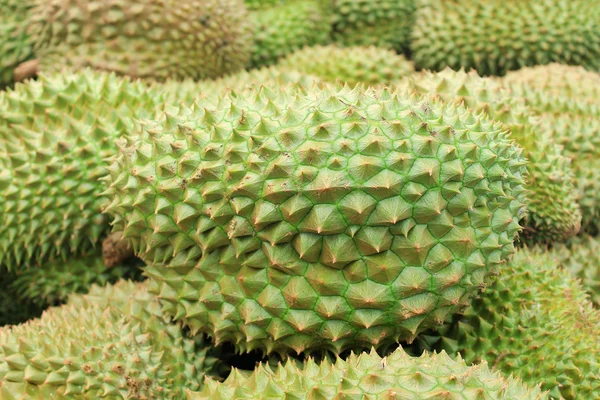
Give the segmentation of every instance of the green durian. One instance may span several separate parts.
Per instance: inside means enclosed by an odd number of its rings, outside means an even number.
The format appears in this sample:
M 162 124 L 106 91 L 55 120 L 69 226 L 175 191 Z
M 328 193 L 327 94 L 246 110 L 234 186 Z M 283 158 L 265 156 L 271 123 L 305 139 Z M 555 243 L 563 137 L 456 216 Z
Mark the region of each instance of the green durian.
M 340 47 L 333 45 L 326 46 L 314 46 L 306 47 L 291 54 L 279 62 L 280 67 L 315 76 L 326 82 L 341 82 L 353 86 L 360 83 L 371 86 L 378 85 L 387 85 L 412 73 L 414 69 L 411 62 L 390 50 L 372 46 Z
M 199 390 L 205 376 L 211 374 L 218 366 L 217 360 L 212 356 L 210 348 L 199 339 L 186 338 L 180 326 L 171 323 L 169 318 L 162 313 L 157 299 L 147 291 L 146 285 L 123 281 L 103 288 L 94 286 L 88 295 L 73 295 L 66 305 L 49 309 L 40 318 L 21 325 L 0 328 L 0 399 L 96 399 L 100 398 L 121 399 L 167 399 L 182 398 L 186 389 Z
M 295 86 L 273 90 L 267 88 L 200 99 L 195 105 L 161 113 L 118 142 L 121 149 L 111 165 L 105 195 L 112 200 L 104 211 L 115 217 L 113 223 L 148 265 L 146 272 L 167 313 L 215 339 L 216 343 L 232 342 L 243 351 L 257 349 L 268 353 L 313 350 L 343 350 L 387 345 L 401 338 L 410 340 L 423 329 L 441 324 L 448 315 L 462 308 L 490 274 L 499 271 L 513 252 L 513 243 L 523 211 L 525 162 L 521 153 L 500 126 L 461 107 L 418 100 L 404 93 L 344 88 L 339 91 L 316 87 L 308 90 Z
M 507 71 L 519 69 L 526 66 L 542 65 L 554 62 L 584 66 L 589 69 L 600 70 L 600 8 L 596 2 L 585 0 L 419 0 L 412 36 L 411 50 L 416 67 L 431 70 L 441 70 L 447 67 L 454 69 L 474 69 L 481 75 L 504 75 Z
M 57 260 L 45 263 L 41 268 L 31 268 L 19 272 L 12 286 L 21 299 L 43 306 L 54 306 L 64 303 L 72 293 L 86 293 L 95 284 L 102 286 L 114 283 L 122 279 L 138 281 L 143 280 L 140 262 L 135 260 L 109 268 L 106 267 L 100 251 L 96 251 L 89 255 L 82 255 L 65 261 Z
M 32 58 L 33 56 L 33 45 L 27 31 L 27 27 L 29 23 L 29 14 L 33 4 L 33 0 L 0 0 L 0 89 L 8 85 L 13 83 L 13 71 L 19 64 Z
M 600 332 L 600 311 L 596 310 L 579 282 L 548 253 L 523 249 L 519 251 L 513 261 L 483 293 L 461 314 L 455 315 L 453 321 L 436 334 L 420 336 L 419 343 L 427 349 L 444 349 L 451 355 L 461 353 L 467 363 L 478 363 L 486 360 L 496 369 L 506 374 L 514 374 L 530 385 L 542 384 L 542 390 L 548 390 L 552 399 L 600 399 L 600 345 L 597 339 Z
M 561 266 L 571 272 L 572 275 L 581 280 L 582 287 L 587 291 L 596 307 L 600 307 L 600 239 L 589 235 L 582 235 L 571 239 L 568 243 L 556 243 L 550 250 L 550 256 L 556 258 Z M 540 252 L 549 251 L 546 249 L 540 249 Z
M 391 49 L 401 52 L 408 50 L 410 34 L 412 28 L 414 13 L 416 9 L 416 0 L 333 0 L 332 35 L 334 41 L 344 46 L 374 46 Z
M 244 68 L 250 58 L 253 35 L 248 13 L 242 0 L 138 0 L 134 1 L 112 0 L 38 0 L 32 14 L 32 24 L 30 31 L 35 42 L 36 55 L 39 59 L 41 72 L 53 72 L 64 68 L 77 70 L 87 67 L 137 78 L 162 81 L 169 79 L 195 79 L 214 78 L 238 71 Z
M 350 355 L 347 360 L 337 359 L 334 363 L 324 362 L 317 364 L 312 358 L 303 364 L 288 362 L 275 368 L 263 364 L 250 375 L 234 370 L 225 382 L 218 382 L 208 379 L 201 392 L 188 392 L 188 400 L 298 399 L 296 400 L 323 399 L 443 399 L 535 400 L 547 399 L 547 395 L 542 393 L 538 387 L 527 387 L 517 378 L 511 376 L 507 378 L 489 368 L 485 362 L 479 365 L 469 366 L 460 358 L 454 360 L 444 352 L 437 354 L 424 354 L 419 357 L 411 357 L 400 347 L 387 357 L 381 357 L 375 352 Z
M 575 178 L 576 194 L 582 210 L 582 229 L 592 234 L 597 234 L 600 230 L 600 138 L 600 74 L 585 70 L 581 67 L 552 64 L 552 65 L 527 68 L 508 74 L 501 82 L 516 96 L 523 97 L 531 109 L 536 112 L 547 137 L 551 137 L 554 141 L 563 147 L 562 153 L 571 159 Z
M 42 306 L 31 301 L 19 298 L 19 294 L 14 285 L 18 277 L 15 272 L 0 271 L 0 327 L 7 325 L 17 324 L 22 323 L 30 319 L 38 317 L 42 314 L 43 310 Z
M 482 78 L 475 72 L 454 71 L 448 68 L 438 73 L 423 72 L 411 75 L 396 84 L 399 87 L 413 90 L 420 94 L 438 96 L 444 101 L 464 104 L 476 112 L 484 112 L 496 121 L 502 122 L 504 128 L 511 131 L 511 136 L 525 150 L 524 155 L 529 161 L 528 168 L 529 175 L 527 187 L 529 191 L 527 203 L 528 213 L 522 235 L 523 240 L 529 243 L 551 243 L 564 241 L 578 233 L 581 226 L 581 213 L 571 165 L 571 160 L 562 155 L 562 147 L 558 146 L 551 137 L 545 136 L 545 129 L 540 123 L 534 110 L 530 109 L 522 99 L 516 97 L 499 83 L 489 78 Z
M 311 46 L 328 43 L 330 39 L 331 26 L 328 18 L 327 9 L 323 4 L 323 0 L 288 0 L 274 7 L 251 11 L 249 17 L 254 28 L 254 43 L 251 57 L 248 67 L 253 68 L 258 68 L 275 64 L 283 57 L 305 46 Z
M 88 253 L 97 246 L 98 242 L 110 229 L 108 217 L 101 214 L 101 207 L 105 201 L 100 195 L 103 184 L 97 180 L 107 173 L 104 159 L 115 153 L 114 139 L 133 127 L 134 118 L 140 118 L 153 109 L 161 102 L 161 97 L 140 82 L 134 82 L 111 74 L 83 71 L 75 74 L 41 76 L 39 80 L 16 85 L 15 89 L 0 93 L 0 189 L 3 194 L 0 198 L 0 265 L 12 270 L 36 266 L 55 259 L 66 260 L 78 255 Z

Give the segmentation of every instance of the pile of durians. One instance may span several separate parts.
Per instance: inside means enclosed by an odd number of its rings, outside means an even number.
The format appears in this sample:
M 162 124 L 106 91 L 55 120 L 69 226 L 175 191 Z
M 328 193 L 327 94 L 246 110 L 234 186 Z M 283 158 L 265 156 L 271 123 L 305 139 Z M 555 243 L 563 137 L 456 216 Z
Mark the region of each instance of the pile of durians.
M 0 399 L 540 399 L 600 399 L 600 49 L 600 1 L 587 0 L 0 0 Z

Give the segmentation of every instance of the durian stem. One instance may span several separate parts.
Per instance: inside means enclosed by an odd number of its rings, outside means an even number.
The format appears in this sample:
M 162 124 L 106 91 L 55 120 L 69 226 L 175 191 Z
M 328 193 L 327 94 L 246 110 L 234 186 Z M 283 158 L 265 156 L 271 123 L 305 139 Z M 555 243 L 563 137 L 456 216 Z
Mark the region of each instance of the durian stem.
M 122 232 L 114 232 L 107 237 L 103 242 L 102 247 L 102 252 L 105 265 L 108 268 L 121 264 L 128 259 L 133 257 L 134 255 L 133 247 L 127 241 L 122 238 Z
M 15 82 L 21 82 L 27 79 L 33 78 L 37 76 L 39 71 L 38 72 L 39 66 L 39 59 L 34 59 L 22 63 L 14 69 L 13 76 Z

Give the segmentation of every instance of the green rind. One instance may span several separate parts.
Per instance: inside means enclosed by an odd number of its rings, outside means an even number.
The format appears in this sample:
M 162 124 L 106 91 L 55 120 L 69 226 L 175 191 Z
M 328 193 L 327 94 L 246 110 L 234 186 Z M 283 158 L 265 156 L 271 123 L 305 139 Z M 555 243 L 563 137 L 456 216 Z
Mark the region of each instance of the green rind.
M 326 8 L 323 4 L 323 0 L 289 0 L 275 7 L 250 12 L 249 18 L 254 28 L 254 43 L 248 68 L 258 68 L 275 64 L 282 58 L 289 54 L 306 46 L 311 46 L 329 43 L 331 27 Z
M 503 75 L 508 71 L 528 66 L 548 64 L 554 62 L 583 66 L 592 70 L 600 71 L 600 31 L 597 27 L 600 22 L 600 8 L 594 1 L 582 0 L 419 0 L 412 37 L 411 48 L 416 67 L 437 71 L 449 67 L 455 70 L 474 69 L 481 75 Z
M 339 82 L 353 86 L 360 84 L 372 86 L 379 85 L 387 85 L 408 75 L 414 70 L 412 63 L 402 56 L 397 54 L 390 50 L 371 46 L 361 46 L 340 48 L 334 45 L 327 46 L 316 46 L 306 47 L 291 54 L 279 62 L 279 67 L 319 77 L 323 81 L 334 83 Z
M 114 227 L 130 240 L 137 255 L 150 265 L 145 269 L 167 312 L 193 329 L 210 335 L 219 343 L 231 341 L 241 350 L 259 349 L 268 353 L 313 350 L 343 350 L 387 345 L 401 338 L 410 340 L 421 330 L 441 324 L 448 315 L 461 309 L 484 283 L 487 275 L 498 272 L 512 254 L 523 210 L 525 163 L 520 150 L 499 126 L 460 107 L 421 101 L 403 93 L 343 88 L 340 92 L 316 87 L 306 91 L 294 86 L 273 91 L 265 89 L 201 99 L 192 107 L 162 113 L 119 142 L 120 150 L 110 168 L 105 195 L 112 199 L 105 211 L 114 217 Z
M 199 390 L 205 376 L 217 366 L 216 360 L 208 355 L 209 349 L 202 341 L 186 338 L 181 327 L 170 323 L 170 319 L 163 314 L 155 297 L 148 292 L 145 285 L 123 281 L 103 288 L 94 286 L 88 295 L 73 295 L 65 306 L 48 309 L 40 318 L 24 324 L 0 329 L 0 397 L 4 399 L 54 399 L 142 398 L 163 399 L 182 398 L 186 389 Z
M 506 374 L 514 374 L 530 385 L 542 383 L 542 390 L 548 390 L 552 399 L 600 399 L 600 345 L 597 339 L 600 332 L 600 312 L 594 308 L 580 282 L 572 277 L 569 271 L 563 268 L 549 254 L 520 250 L 511 265 L 461 314 L 454 317 L 453 322 L 437 334 L 423 336 L 418 340 L 427 349 L 443 349 L 452 355 L 460 352 L 467 363 L 477 363 L 485 360 L 496 369 Z
M 242 0 L 137 0 L 133 2 L 117 0 L 37 0 L 36 7 L 32 12 L 32 22 L 30 31 L 35 42 L 36 55 L 40 60 L 40 70 L 46 72 L 90 68 L 136 78 L 163 81 L 169 79 L 197 79 L 214 78 L 242 70 L 250 58 L 253 35 L 248 13 Z
M 350 355 L 347 360 L 336 359 L 334 363 L 324 361 L 318 365 L 312 358 L 303 364 L 290 362 L 272 369 L 269 365 L 260 365 L 250 376 L 235 369 L 224 383 L 207 380 L 201 392 L 188 392 L 188 400 L 199 400 L 288 399 L 306 400 L 313 399 L 331 400 L 338 399 L 415 399 L 514 400 L 535 400 L 547 399 L 547 395 L 542 393 L 538 387 L 527 387 L 517 378 L 512 377 L 507 378 L 489 368 L 486 363 L 470 366 L 460 358 L 453 360 L 444 352 L 412 357 L 401 348 L 382 358 L 375 352 Z
M 437 73 L 424 72 L 412 75 L 397 83 L 398 87 L 413 90 L 422 95 L 438 96 L 443 100 L 465 105 L 475 112 L 484 112 L 493 119 L 502 123 L 503 127 L 511 132 L 511 137 L 525 150 L 524 155 L 529 161 L 528 168 L 529 175 L 527 184 L 528 194 L 527 204 L 528 212 L 521 237 L 525 243 L 549 243 L 564 242 L 579 232 L 581 225 L 582 213 L 579 205 L 575 179 L 570 159 L 562 155 L 562 146 L 558 146 L 550 135 L 546 134 L 545 124 L 540 121 L 535 111 L 523 100 L 494 80 L 480 77 L 474 71 L 468 73 L 446 69 Z
M 114 140 L 126 131 L 133 129 L 134 120 L 154 111 L 162 97 L 140 82 L 135 82 L 106 73 L 98 73 L 86 70 L 75 74 L 41 76 L 39 80 L 17 85 L 14 90 L 0 93 L 0 189 L 3 194 L 0 198 L 0 265 L 15 270 L 41 265 L 48 261 L 60 259 L 65 261 L 79 254 L 89 254 L 109 229 L 108 218 L 100 213 L 105 200 L 101 195 L 103 185 L 97 180 L 107 173 L 105 159 L 116 152 Z

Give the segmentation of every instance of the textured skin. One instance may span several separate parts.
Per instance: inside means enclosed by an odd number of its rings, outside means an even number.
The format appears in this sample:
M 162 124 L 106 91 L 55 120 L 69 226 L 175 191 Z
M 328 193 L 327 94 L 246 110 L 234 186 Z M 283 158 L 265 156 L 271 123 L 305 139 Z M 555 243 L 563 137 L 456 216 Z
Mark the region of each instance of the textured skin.
M 0 0 L 0 89 L 13 82 L 13 71 L 20 63 L 28 60 L 32 57 L 33 51 L 33 47 L 29 36 L 26 32 L 29 20 L 29 15 L 33 2 L 32 0 Z
M 460 352 L 467 363 L 476 363 L 486 360 L 496 369 L 508 374 L 514 374 L 530 385 L 542 383 L 542 390 L 548 390 L 553 399 L 600 399 L 600 344 L 597 339 L 600 332 L 600 311 L 596 310 L 578 281 L 547 254 L 520 250 L 511 264 L 462 315 L 456 315 L 453 322 L 433 336 L 422 336 L 419 340 L 428 349 L 443 349 L 452 355 Z
M 75 255 L 89 253 L 109 229 L 107 217 L 99 214 L 104 200 L 100 195 L 103 185 L 97 180 L 106 174 L 104 158 L 115 153 L 114 139 L 132 128 L 134 117 L 142 117 L 145 111 L 154 109 L 160 98 L 143 84 L 109 74 L 85 71 L 72 75 L 43 76 L 39 80 L 17 85 L 14 91 L 0 92 L 0 190 L 3 194 L 0 198 L 0 264 L 11 270 L 39 265 L 54 259 L 66 260 Z
M 214 80 L 192 81 L 193 80 L 177 81 L 172 80 L 162 83 L 158 83 L 155 87 L 155 91 L 160 92 L 165 98 L 168 103 L 176 105 L 183 104 L 191 105 L 197 97 L 213 96 L 218 93 L 224 93 L 230 90 L 236 91 L 247 90 L 255 87 L 266 86 L 271 88 L 275 88 L 281 85 L 293 84 L 297 84 L 307 88 L 311 87 L 315 83 L 321 82 L 320 78 L 294 71 L 283 69 L 276 65 L 259 69 L 255 69 L 248 71 L 242 71 L 232 75 Z
M 241 349 L 280 352 L 326 349 L 338 352 L 345 349 L 386 345 L 401 338 L 411 340 L 420 330 L 441 324 L 447 315 L 462 308 L 490 274 L 498 271 L 514 251 L 513 243 L 523 211 L 525 163 L 520 151 L 496 125 L 457 107 L 417 101 L 402 94 L 344 89 L 338 92 L 314 87 L 305 93 L 299 87 L 291 87 L 274 91 L 266 89 L 202 100 L 193 106 L 159 115 L 159 120 L 145 124 L 136 136 L 120 141 L 120 151 L 110 169 L 106 194 L 112 200 L 105 212 L 115 216 L 114 224 L 132 243 L 137 254 L 150 265 L 146 270 L 168 313 L 221 342 L 232 341 Z
M 467 73 L 463 71 L 455 72 L 448 68 L 438 73 L 424 72 L 412 75 L 398 83 L 399 87 L 417 91 L 422 94 L 438 96 L 445 101 L 451 101 L 458 104 L 463 103 L 476 112 L 483 111 L 496 121 L 502 122 L 504 127 L 512 132 L 512 136 L 525 151 L 524 155 L 530 162 L 528 166 L 528 214 L 525 225 L 521 238 L 528 243 L 549 243 L 562 242 L 578 233 L 581 226 L 581 213 L 570 159 L 562 155 L 562 148 L 545 134 L 546 129 L 536 117 L 535 111 L 526 105 L 523 99 L 515 97 L 498 82 L 489 78 L 479 77 L 475 72 Z
M 73 295 L 65 306 L 48 309 L 41 318 L 24 324 L 0 329 L 0 399 L 165 399 L 182 398 L 185 389 L 198 390 L 205 375 L 215 367 L 215 360 L 207 355 L 207 348 L 201 342 L 185 338 L 181 327 L 171 324 L 169 318 L 163 315 L 157 300 L 149 293 L 145 285 L 122 281 L 116 285 L 103 288 L 94 285 L 89 295 Z
M 415 0 L 332 0 L 333 6 L 333 40 L 343 46 L 374 46 L 392 49 L 402 52 L 408 49 L 410 33 L 413 23 L 413 15 L 416 8 Z
M 323 5 L 323 0 L 289 0 L 275 7 L 250 12 L 250 19 L 254 27 L 254 44 L 249 64 L 249 68 L 258 68 L 274 64 L 283 57 L 305 46 L 312 46 L 327 43 L 330 39 L 331 26 L 328 20 L 327 8 Z
M 600 70 L 600 8 L 597 1 L 581 0 L 419 0 L 420 4 L 415 16 L 415 24 L 412 34 L 412 50 L 416 67 L 432 70 L 441 70 L 448 66 L 456 70 L 463 68 L 476 70 L 482 75 L 503 75 L 508 71 L 528 66 L 548 64 L 554 62 L 583 66 L 595 70 Z
M 403 56 L 395 54 L 393 51 L 372 46 L 352 47 L 341 48 L 334 45 L 327 46 L 310 46 L 293 53 L 281 61 L 278 65 L 283 68 L 294 70 L 301 73 L 314 75 L 327 82 L 341 82 L 353 86 L 360 83 L 371 86 L 378 85 L 389 85 L 394 81 L 409 75 L 414 69 L 412 63 L 406 60 Z
M 46 263 L 40 268 L 31 268 L 19 273 L 12 286 L 19 297 L 33 303 L 45 306 L 54 306 L 64 303 L 72 293 L 87 293 L 92 285 L 105 286 L 110 283 L 114 283 L 121 279 L 134 280 L 138 281 L 142 280 L 141 270 L 139 261 L 107 268 L 100 252 L 96 250 L 93 254 L 86 256 L 81 256 L 65 261 L 60 260 Z
M 318 365 L 311 358 L 304 364 L 295 364 L 291 362 L 273 369 L 268 366 L 261 365 L 248 377 L 235 370 L 224 383 L 208 380 L 200 393 L 188 392 L 188 400 L 206 400 L 281 399 L 320 399 L 324 400 L 345 399 L 432 399 L 497 400 L 502 399 L 539 400 L 548 398 L 538 387 L 529 388 L 513 377 L 506 378 L 497 372 L 492 372 L 485 363 L 474 366 L 467 366 L 462 359 L 453 360 L 446 353 L 434 354 L 424 354 L 418 358 L 410 356 L 400 348 L 383 359 L 374 351 L 357 355 L 353 354 L 346 360 L 337 359 L 334 364 L 325 361 Z
M 501 80 L 514 96 L 524 97 L 530 108 L 536 112 L 547 137 L 550 137 L 563 147 L 563 154 L 571 158 L 575 177 L 576 191 L 582 212 L 582 229 L 592 234 L 597 234 L 600 230 L 600 78 L 600 74 L 585 70 L 581 67 L 552 64 L 552 65 L 527 68 L 509 74 Z
M 249 59 L 252 46 L 252 30 L 247 11 L 242 0 L 137 0 L 133 2 L 118 0 L 37 0 L 37 5 L 33 12 L 31 32 L 35 41 L 36 54 L 40 60 L 40 70 L 48 72 L 68 68 L 80 69 L 86 67 L 149 80 L 214 78 L 243 69 Z
M 600 243 L 599 239 L 588 235 L 584 235 L 573 238 L 569 243 L 555 245 L 550 251 L 551 256 L 557 258 L 559 263 L 581 281 L 582 286 L 586 289 L 596 307 L 600 307 Z

